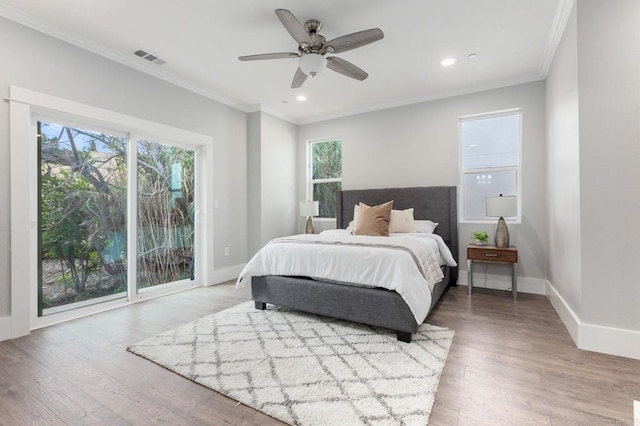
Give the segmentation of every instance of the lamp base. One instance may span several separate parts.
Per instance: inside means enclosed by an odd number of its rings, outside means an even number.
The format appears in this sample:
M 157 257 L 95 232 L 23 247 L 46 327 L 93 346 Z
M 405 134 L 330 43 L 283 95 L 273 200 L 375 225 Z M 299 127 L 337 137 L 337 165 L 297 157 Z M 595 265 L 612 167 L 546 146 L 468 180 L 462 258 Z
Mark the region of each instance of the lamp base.
M 308 234 L 314 234 L 314 230 L 312 217 L 310 216 L 309 215 L 306 224 L 305 233 Z
M 505 221 L 503 217 L 499 217 L 495 235 L 495 245 L 500 248 L 505 248 L 509 246 L 509 234 L 507 226 Z

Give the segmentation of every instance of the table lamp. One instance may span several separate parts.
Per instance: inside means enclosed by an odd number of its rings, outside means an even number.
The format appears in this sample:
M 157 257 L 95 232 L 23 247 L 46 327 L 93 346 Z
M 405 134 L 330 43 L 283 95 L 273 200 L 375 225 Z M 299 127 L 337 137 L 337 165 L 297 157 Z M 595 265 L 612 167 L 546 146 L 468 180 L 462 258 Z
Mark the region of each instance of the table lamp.
M 495 245 L 501 248 L 505 248 L 509 246 L 509 232 L 504 217 L 512 217 L 517 215 L 517 196 L 504 196 L 501 195 L 497 197 L 486 197 L 486 217 L 499 217 L 498 223 L 496 228 L 495 237 Z
M 307 218 L 306 226 L 305 231 L 308 234 L 313 234 L 314 232 L 312 216 L 317 216 L 319 213 L 319 201 L 303 201 L 299 203 L 300 209 L 300 215 Z

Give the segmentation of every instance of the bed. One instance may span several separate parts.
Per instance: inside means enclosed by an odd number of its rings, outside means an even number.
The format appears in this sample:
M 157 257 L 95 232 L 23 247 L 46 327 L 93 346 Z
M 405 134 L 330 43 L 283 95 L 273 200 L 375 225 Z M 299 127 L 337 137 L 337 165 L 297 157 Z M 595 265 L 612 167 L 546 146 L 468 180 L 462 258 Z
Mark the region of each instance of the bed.
M 252 298 L 257 309 L 265 309 L 267 303 L 283 306 L 303 311 L 394 330 L 399 340 L 409 342 L 420 325 L 415 314 L 415 306 L 411 307 L 397 291 L 377 287 L 375 281 L 364 285 L 356 285 L 313 277 L 308 274 L 301 273 L 294 275 L 277 275 L 267 274 L 251 277 L 250 281 Z M 458 249 L 456 187 L 439 186 L 427 187 L 354 190 L 341 191 L 337 196 L 337 229 L 345 229 L 353 219 L 354 206 L 360 202 L 373 206 L 393 200 L 393 210 L 414 209 L 414 219 L 419 220 L 430 220 L 438 223 L 434 233 L 450 250 L 450 253 L 457 263 Z M 442 269 L 443 279 L 432 285 L 430 304 L 426 312 L 432 309 L 450 284 L 455 284 L 457 280 L 457 267 L 444 265 Z M 239 287 L 243 278 L 242 273 L 237 283 Z M 274 260 L 269 263 L 277 264 L 279 260 Z

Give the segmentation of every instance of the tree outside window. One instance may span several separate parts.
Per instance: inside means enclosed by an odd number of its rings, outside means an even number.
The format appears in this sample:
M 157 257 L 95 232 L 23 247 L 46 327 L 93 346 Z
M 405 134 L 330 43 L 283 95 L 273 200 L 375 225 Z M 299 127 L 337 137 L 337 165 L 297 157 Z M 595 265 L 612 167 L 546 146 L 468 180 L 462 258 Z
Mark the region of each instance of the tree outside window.
M 337 139 L 326 140 L 310 142 L 309 157 L 309 190 L 313 200 L 319 202 L 319 218 L 336 218 L 336 195 L 341 189 L 342 162 L 341 157 L 341 141 Z

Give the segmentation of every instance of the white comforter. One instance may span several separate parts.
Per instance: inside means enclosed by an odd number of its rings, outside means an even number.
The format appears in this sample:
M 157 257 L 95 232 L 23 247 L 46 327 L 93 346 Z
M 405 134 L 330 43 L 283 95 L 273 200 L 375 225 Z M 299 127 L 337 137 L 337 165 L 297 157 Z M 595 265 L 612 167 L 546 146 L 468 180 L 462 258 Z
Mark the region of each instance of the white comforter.
M 326 231 L 318 235 L 299 235 L 272 240 L 253 257 L 243 270 L 237 281 L 238 288 L 249 284 L 252 276 L 274 275 L 303 276 L 349 284 L 372 285 L 389 289 L 398 292 L 408 305 L 418 323 L 423 323 L 431 304 L 431 292 L 434 284 L 442 280 L 443 276 L 440 265 L 457 266 L 448 248 L 440 236 L 433 234 L 393 234 L 389 237 L 357 236 L 342 230 Z

